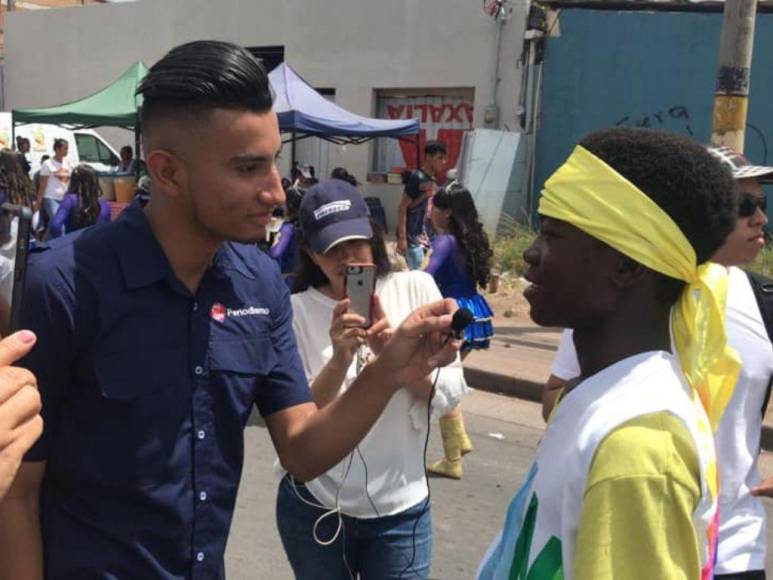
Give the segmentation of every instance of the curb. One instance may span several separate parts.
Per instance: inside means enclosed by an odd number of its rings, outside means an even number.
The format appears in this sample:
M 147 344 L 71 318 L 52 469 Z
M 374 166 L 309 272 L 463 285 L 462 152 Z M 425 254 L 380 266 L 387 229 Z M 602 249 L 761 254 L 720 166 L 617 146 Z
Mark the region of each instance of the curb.
M 543 384 L 526 379 L 519 378 L 513 375 L 507 375 L 475 367 L 465 366 L 464 375 L 467 382 L 475 388 L 482 391 L 508 396 L 524 400 L 540 403 Z M 763 423 L 760 442 L 761 448 L 767 451 L 773 451 L 773 426 Z
M 537 382 L 487 370 L 477 367 L 464 366 L 464 375 L 468 384 L 479 390 L 508 396 L 535 402 L 541 402 L 541 395 L 543 384 Z

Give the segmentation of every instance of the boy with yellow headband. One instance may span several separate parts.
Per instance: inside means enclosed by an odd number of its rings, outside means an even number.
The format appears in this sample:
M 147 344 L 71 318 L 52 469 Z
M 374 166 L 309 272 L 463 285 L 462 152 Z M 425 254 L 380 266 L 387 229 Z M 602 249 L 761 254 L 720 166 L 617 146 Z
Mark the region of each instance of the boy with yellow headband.
M 657 131 L 618 128 L 586 136 L 567 161 L 546 183 L 539 209 L 542 220 L 541 234 L 525 254 L 531 315 L 538 324 L 573 328 L 581 375 L 554 412 L 524 484 L 509 507 L 504 527 L 487 554 L 477 574 L 483 579 L 525 578 L 531 579 L 672 578 L 711 579 L 715 552 L 718 492 L 713 432 L 729 399 L 738 369 L 738 358 L 726 343 L 723 314 L 728 275 L 723 267 L 708 262 L 734 226 L 736 200 L 731 176 L 700 145 L 685 137 Z

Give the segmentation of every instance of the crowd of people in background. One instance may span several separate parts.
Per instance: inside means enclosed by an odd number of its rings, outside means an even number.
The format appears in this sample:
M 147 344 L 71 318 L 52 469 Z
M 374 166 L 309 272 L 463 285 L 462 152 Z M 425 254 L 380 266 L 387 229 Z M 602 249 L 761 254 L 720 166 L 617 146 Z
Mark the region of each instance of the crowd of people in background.
M 493 253 L 470 190 L 457 180 L 441 183 L 449 164 L 445 143 L 428 140 L 420 166 L 405 174 L 392 242 L 351 172 L 340 166 L 321 179 L 312 165 L 297 163 L 283 180 L 275 164 L 281 143 L 266 71 L 249 51 L 227 42 L 195 41 L 175 48 L 152 67 L 140 86 L 143 161 L 124 146 L 116 173 L 137 173 L 141 163 L 148 169 L 134 202 L 113 222 L 96 173 L 89 165 L 69 166 L 67 141 L 58 138 L 33 183 L 24 138 L 0 154 L 0 199 L 40 211 L 42 242 L 31 255 L 22 330 L 0 341 L 0 500 L 0 578 L 19 579 L 92 577 L 223 578 L 225 547 L 241 474 L 245 426 L 254 407 L 262 414 L 276 450 L 276 526 L 289 562 L 297 578 L 429 578 L 432 560 L 432 510 L 428 473 L 460 480 L 463 456 L 473 451 L 460 406 L 468 390 L 461 363 L 470 352 L 489 348 L 496 328 L 484 291 L 491 277 Z M 773 361 L 766 305 L 755 295 L 761 282 L 738 269 L 753 259 L 764 243 L 766 201 L 758 180 L 773 174 L 727 149 L 706 148 L 689 138 L 656 130 L 615 128 L 587 135 L 545 185 L 539 204 L 540 232 L 525 253 L 531 318 L 539 325 L 567 328 L 543 400 L 547 427 L 533 461 L 477 571 L 480 579 L 531 578 L 765 578 L 765 519 L 757 495 L 773 495 L 773 481 L 762 482 L 756 467 L 761 421 L 773 375 Z M 351 266 L 374 269 L 369 318 L 353 311 L 346 280 Z M 439 417 L 444 457 L 426 463 L 431 419 Z M 0 238 L 0 296 L 9 270 L 2 261 L 9 239 Z

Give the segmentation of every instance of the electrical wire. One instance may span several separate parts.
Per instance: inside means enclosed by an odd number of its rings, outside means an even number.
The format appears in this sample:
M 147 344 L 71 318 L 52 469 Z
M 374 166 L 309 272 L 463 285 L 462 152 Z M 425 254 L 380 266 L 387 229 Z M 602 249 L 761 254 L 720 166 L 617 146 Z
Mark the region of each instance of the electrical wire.
M 421 511 L 415 520 L 412 533 L 412 553 L 411 558 L 407 565 L 399 574 L 398 580 L 402 580 L 405 573 L 412 569 L 418 576 L 418 572 L 413 568 L 416 556 L 416 535 L 418 523 L 425 515 L 430 505 L 431 499 L 431 490 L 426 463 L 430 433 L 431 421 L 431 407 L 440 373 L 440 369 L 437 369 L 434 381 L 431 388 L 427 406 L 427 428 L 423 451 L 423 463 L 425 479 L 427 486 L 427 496 Z

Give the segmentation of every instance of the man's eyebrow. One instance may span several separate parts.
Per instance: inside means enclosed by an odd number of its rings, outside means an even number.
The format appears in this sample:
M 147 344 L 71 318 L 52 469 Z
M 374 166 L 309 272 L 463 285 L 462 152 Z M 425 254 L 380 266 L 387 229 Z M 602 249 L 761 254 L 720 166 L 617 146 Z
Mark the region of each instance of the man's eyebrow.
M 232 158 L 232 162 L 237 163 L 241 163 L 274 161 L 278 157 L 281 152 L 281 149 L 276 152 L 274 156 L 264 155 L 257 155 L 249 154 L 237 155 Z

